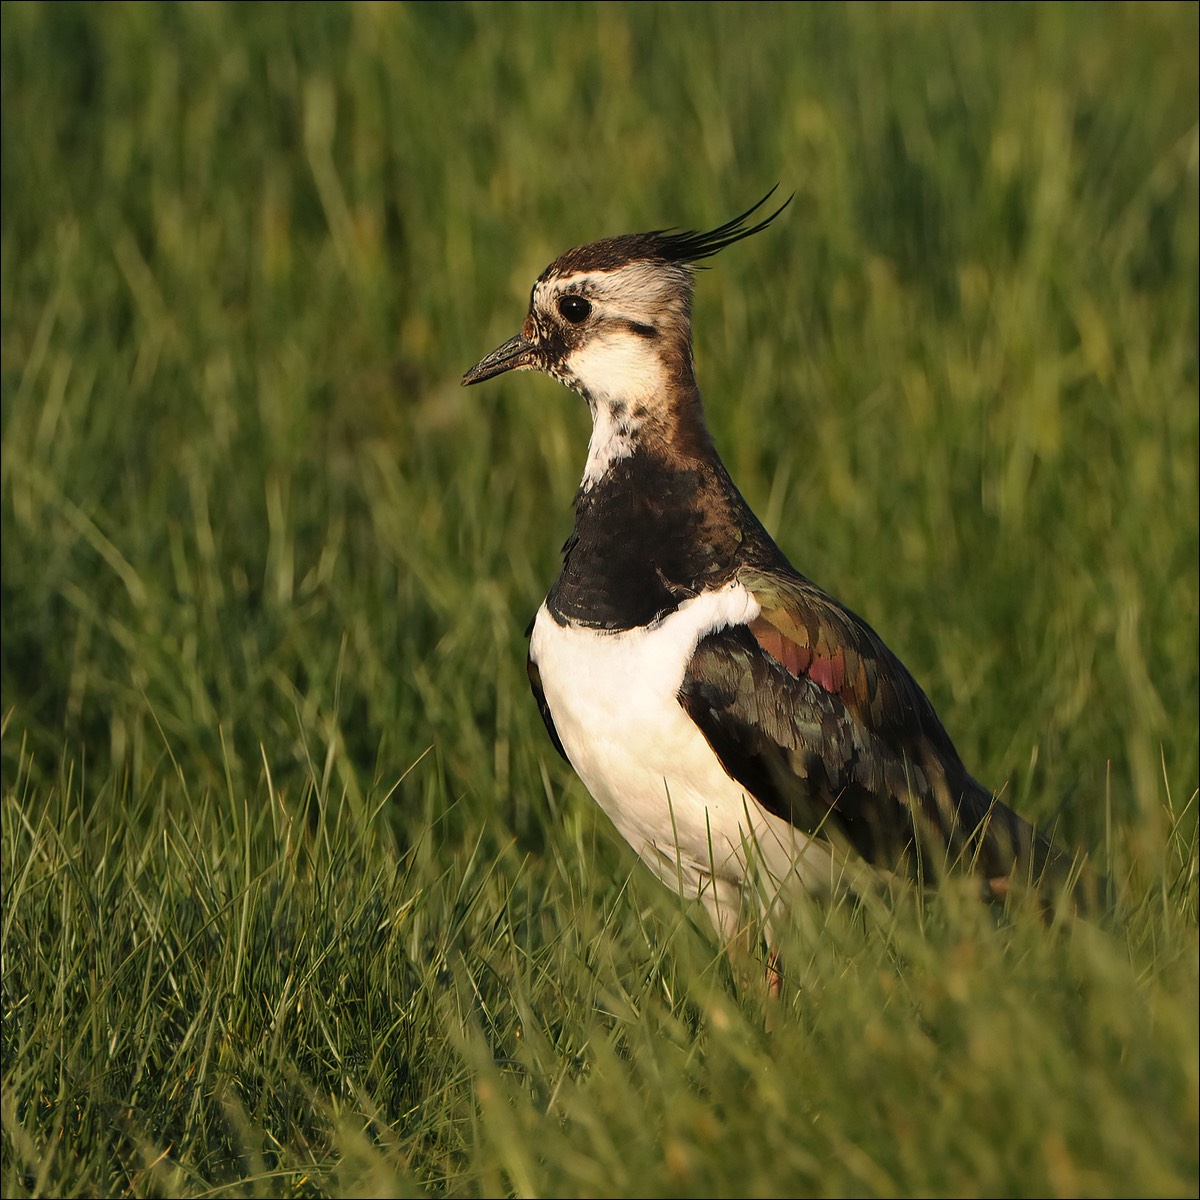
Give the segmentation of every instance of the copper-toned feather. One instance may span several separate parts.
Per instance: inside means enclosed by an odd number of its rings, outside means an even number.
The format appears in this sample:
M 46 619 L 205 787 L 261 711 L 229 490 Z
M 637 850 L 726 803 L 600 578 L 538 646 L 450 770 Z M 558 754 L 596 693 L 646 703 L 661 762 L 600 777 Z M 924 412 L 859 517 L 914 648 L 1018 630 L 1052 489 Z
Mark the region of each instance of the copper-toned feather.
M 719 630 L 701 642 L 686 672 L 679 698 L 729 772 L 770 810 L 816 836 L 845 841 L 863 858 L 881 868 L 933 879 L 950 870 L 971 870 L 992 882 L 1019 872 L 1027 881 L 1055 891 L 1069 880 L 1071 860 L 970 776 L 923 690 L 867 624 L 786 566 L 768 573 L 743 569 L 738 577 L 758 599 L 761 613 L 742 630 Z

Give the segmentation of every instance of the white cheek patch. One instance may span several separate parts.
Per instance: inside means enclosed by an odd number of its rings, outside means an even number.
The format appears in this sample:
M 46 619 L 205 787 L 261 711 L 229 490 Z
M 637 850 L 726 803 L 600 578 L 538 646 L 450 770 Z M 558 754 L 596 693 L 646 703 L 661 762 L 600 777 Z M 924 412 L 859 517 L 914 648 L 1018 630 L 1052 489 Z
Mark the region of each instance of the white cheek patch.
M 611 405 L 649 399 L 660 393 L 665 384 L 665 373 L 657 348 L 652 340 L 622 329 L 608 333 L 600 333 L 575 350 L 568 358 L 569 369 L 596 405 Z

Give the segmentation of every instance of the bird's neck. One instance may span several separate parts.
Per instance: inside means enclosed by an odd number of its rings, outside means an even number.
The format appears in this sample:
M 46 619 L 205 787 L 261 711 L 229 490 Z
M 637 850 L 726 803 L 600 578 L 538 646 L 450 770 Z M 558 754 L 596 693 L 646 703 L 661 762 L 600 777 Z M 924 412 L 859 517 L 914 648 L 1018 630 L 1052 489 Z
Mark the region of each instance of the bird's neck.
M 689 357 L 673 378 L 671 391 L 650 397 L 588 395 L 594 422 L 587 466 L 577 498 L 574 530 L 564 549 L 563 569 L 547 600 L 557 620 L 615 630 L 647 625 L 669 614 L 689 597 L 728 581 L 743 562 L 771 560 L 780 555 L 730 479 L 709 434 Z
M 690 343 L 650 344 L 636 338 L 626 337 L 607 341 L 574 357 L 572 386 L 585 398 L 592 416 L 593 428 L 579 492 L 585 495 L 603 483 L 617 464 L 648 448 L 662 457 L 671 458 L 675 451 L 716 455 L 706 429 L 694 372 Z

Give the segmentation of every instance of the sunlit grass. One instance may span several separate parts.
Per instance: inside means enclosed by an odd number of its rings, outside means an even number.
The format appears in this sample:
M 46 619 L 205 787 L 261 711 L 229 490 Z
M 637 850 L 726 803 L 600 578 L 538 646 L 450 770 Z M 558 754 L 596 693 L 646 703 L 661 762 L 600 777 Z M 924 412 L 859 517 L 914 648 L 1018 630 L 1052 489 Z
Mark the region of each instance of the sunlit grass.
M 79 6 L 5 4 L 0 78 L 3 211 L 0 251 L 2 590 L 3 1190 L 6 1195 L 632 1194 L 1194 1195 L 1198 1184 L 1196 860 L 1198 754 L 1197 13 L 1195 6 Z M 697 286 L 697 360 L 714 434 L 738 482 L 797 566 L 869 619 L 927 687 L 973 773 L 1112 872 L 1123 900 L 1103 925 L 1045 924 L 1021 908 L 997 915 L 954 894 L 795 912 L 781 1013 L 731 971 L 699 920 L 639 869 L 549 745 L 525 684 L 523 631 L 554 573 L 588 434 L 583 407 L 550 381 L 522 376 L 464 393 L 460 372 L 519 325 L 534 275 L 568 245 L 614 232 L 724 221 L 778 180 L 798 197 L 774 228 L 717 258 Z

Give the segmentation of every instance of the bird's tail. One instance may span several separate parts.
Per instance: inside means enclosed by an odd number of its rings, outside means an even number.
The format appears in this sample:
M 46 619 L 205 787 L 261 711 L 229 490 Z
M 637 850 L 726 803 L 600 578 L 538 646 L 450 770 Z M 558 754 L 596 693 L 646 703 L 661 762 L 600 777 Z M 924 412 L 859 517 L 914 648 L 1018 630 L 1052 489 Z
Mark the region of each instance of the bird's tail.
M 970 820 L 971 805 L 965 804 L 959 809 L 967 831 L 962 851 L 964 861 L 983 882 L 985 897 L 1002 901 L 1015 892 L 1035 896 L 1048 914 L 1067 910 L 1082 915 L 1095 916 L 1111 908 L 1115 897 L 1111 880 L 1089 862 L 1085 855 L 1071 855 L 1052 839 L 991 795 L 987 794 L 983 813 Z

